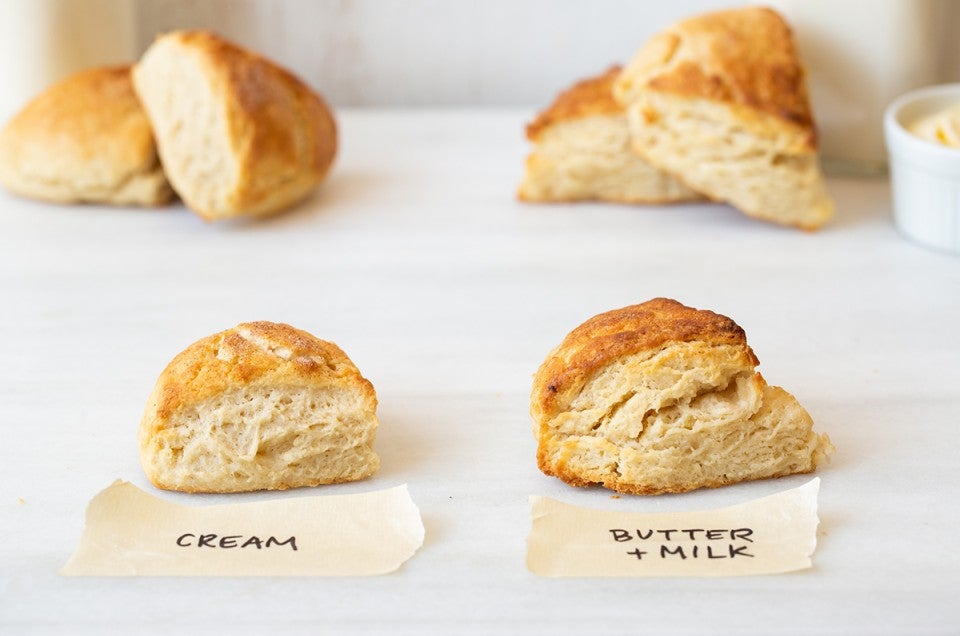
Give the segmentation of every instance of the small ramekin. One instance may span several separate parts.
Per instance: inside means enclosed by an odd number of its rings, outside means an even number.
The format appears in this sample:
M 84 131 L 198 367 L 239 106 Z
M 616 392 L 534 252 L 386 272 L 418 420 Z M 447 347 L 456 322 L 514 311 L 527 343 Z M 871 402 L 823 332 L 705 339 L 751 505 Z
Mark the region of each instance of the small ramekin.
M 884 131 L 889 158 L 895 223 L 900 232 L 911 240 L 928 247 L 960 255 L 960 150 L 920 138 L 908 131 L 908 127 L 918 120 L 960 103 L 960 84 L 948 84 L 919 89 L 899 97 L 888 106 L 884 115 Z

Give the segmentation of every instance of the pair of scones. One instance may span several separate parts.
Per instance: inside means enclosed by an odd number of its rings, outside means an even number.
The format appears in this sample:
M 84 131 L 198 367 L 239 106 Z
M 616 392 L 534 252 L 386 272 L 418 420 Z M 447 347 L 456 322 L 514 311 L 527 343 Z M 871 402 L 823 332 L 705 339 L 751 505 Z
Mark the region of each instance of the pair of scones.
M 729 318 L 661 298 L 595 316 L 574 330 L 548 356 L 535 376 L 531 402 L 539 469 L 576 486 L 599 484 L 621 492 L 643 494 L 678 492 L 814 470 L 833 450 L 827 436 L 813 433 L 811 417 L 787 391 L 767 385 L 755 368 L 759 362 L 746 342 L 744 331 Z M 340 348 L 287 325 L 256 321 L 199 340 L 173 359 L 162 373 L 147 404 L 138 435 L 145 474 L 160 488 L 193 492 L 230 492 L 310 486 L 362 479 L 375 473 L 380 463 L 373 446 L 377 425 L 375 391 Z
M 816 135 L 804 71 L 789 27 L 780 15 L 768 8 L 746 8 L 712 13 L 684 20 L 652 38 L 624 69 L 612 69 L 600 77 L 582 81 L 564 93 L 527 128 L 527 136 L 534 144 L 519 191 L 520 200 L 542 202 L 592 200 L 632 203 L 659 203 L 708 199 L 726 202 L 752 217 L 813 231 L 833 216 L 833 206 L 819 167 Z
M 154 206 L 166 204 L 176 191 L 188 207 L 207 220 L 274 213 L 302 199 L 324 179 L 337 152 L 337 131 L 332 113 L 323 99 L 290 73 L 262 57 L 204 31 L 181 31 L 160 35 L 136 65 L 93 69 L 79 73 L 47 89 L 14 117 L 0 133 L 0 184 L 19 195 L 64 203 L 78 202 Z

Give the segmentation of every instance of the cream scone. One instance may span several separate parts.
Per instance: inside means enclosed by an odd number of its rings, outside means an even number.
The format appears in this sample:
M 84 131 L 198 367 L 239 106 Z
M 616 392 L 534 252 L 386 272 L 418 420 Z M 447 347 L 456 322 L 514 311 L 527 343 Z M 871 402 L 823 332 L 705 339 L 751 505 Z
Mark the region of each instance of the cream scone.
M 150 124 L 133 89 L 129 65 L 90 69 L 73 75 L 51 86 L 27 104 L 0 132 L 0 184 L 12 192 L 27 197 L 62 203 L 92 203 L 155 206 L 166 204 L 173 194 L 160 163 Z
M 337 132 L 332 112 L 323 99 L 292 74 L 260 56 L 204 31 L 177 31 L 159 36 L 134 68 L 134 85 L 153 127 L 163 164 L 171 183 L 188 207 L 207 220 L 270 214 L 290 206 L 309 195 L 327 174 L 337 151 Z
M 567 202 L 589 200 L 631 203 L 663 203 L 701 199 L 699 195 L 676 179 L 655 168 L 632 151 L 629 127 L 624 109 L 613 98 L 613 83 L 621 70 L 616 65 L 601 75 L 580 81 L 565 91 L 526 128 L 527 137 L 535 147 L 526 160 L 524 173 L 517 197 L 526 202 Z
M 627 110 L 635 152 L 658 168 L 671 174 L 710 198 L 726 202 L 753 217 L 810 230 L 819 228 L 832 216 L 834 208 L 819 167 L 816 135 L 805 76 L 790 28 L 773 9 L 748 8 L 712 13 L 685 20 L 652 38 L 621 73 L 614 86 L 614 96 Z
M 780 387 L 768 386 L 755 367 L 759 364 L 741 328 L 729 318 L 707 311 L 692 309 L 672 300 L 659 298 L 644 303 L 600 314 L 576 328 L 551 352 L 536 374 L 530 401 L 540 470 L 578 487 L 599 484 L 619 492 L 641 494 L 676 493 L 739 482 L 814 471 L 834 450 L 827 436 L 814 433 L 812 419 L 795 398 Z
M 140 460 L 150 481 L 159 488 L 189 492 L 235 492 L 268 489 L 284 489 L 357 480 L 370 476 L 379 469 L 379 458 L 373 449 L 377 426 L 375 389 L 339 347 L 285 324 L 252 321 L 204 338 L 177 355 L 162 372 L 150 397 L 139 430 Z

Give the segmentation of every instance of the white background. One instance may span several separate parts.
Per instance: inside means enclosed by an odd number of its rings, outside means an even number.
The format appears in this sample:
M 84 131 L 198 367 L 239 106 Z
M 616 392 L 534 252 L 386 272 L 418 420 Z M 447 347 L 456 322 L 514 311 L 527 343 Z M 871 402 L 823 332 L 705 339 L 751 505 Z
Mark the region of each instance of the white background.
M 682 18 L 705 11 L 752 4 L 717 0 L 671 0 L 667 2 L 626 0 L 246 0 L 153 0 L 138 4 L 138 43 L 142 49 L 156 33 L 175 28 L 210 28 L 265 53 L 293 69 L 341 106 L 541 106 L 572 80 L 599 72 L 615 62 L 625 63 L 650 36 Z M 914 63 L 913 73 L 916 86 L 933 81 L 960 80 L 960 43 L 954 29 L 960 10 L 951 0 L 874 0 L 775 0 L 767 2 L 794 15 L 797 4 L 806 4 L 842 29 L 843 39 L 874 42 L 877 60 L 888 60 L 887 51 L 894 46 L 902 58 L 906 43 L 890 35 L 878 14 L 897 13 L 904 29 L 910 29 L 914 13 L 930 27 L 911 34 L 931 56 Z M 833 65 L 849 63 L 834 44 Z M 889 58 L 890 72 L 897 72 L 895 58 Z

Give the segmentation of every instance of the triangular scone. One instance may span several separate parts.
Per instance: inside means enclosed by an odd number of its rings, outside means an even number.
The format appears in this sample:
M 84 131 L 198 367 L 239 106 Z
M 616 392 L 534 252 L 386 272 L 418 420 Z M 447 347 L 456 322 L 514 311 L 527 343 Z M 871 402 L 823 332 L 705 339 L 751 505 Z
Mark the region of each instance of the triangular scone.
M 130 66 L 90 68 L 51 86 L 25 106 L 0 132 L 0 183 L 12 192 L 28 197 L 64 203 L 101 203 L 117 205 L 164 205 L 174 195 L 161 166 L 150 124 L 133 89 Z
M 744 331 L 730 319 L 712 312 L 693 309 L 669 299 L 659 299 L 597 315 L 574 330 L 552 351 L 535 376 L 531 402 L 539 468 L 577 487 L 598 484 L 617 491 L 638 494 L 675 493 L 745 481 L 812 471 L 834 450 L 827 436 L 814 433 L 812 420 L 795 398 L 781 388 L 769 386 L 755 369 L 758 360 L 746 342 Z
M 613 88 L 616 99 L 627 108 L 635 151 L 652 164 L 680 178 L 691 187 L 714 199 L 727 202 L 750 216 L 807 229 L 817 229 L 833 215 L 833 205 L 822 178 L 817 155 L 817 142 L 805 77 L 789 27 L 775 11 L 762 7 L 711 13 L 683 21 L 650 40 L 623 71 Z
M 621 68 L 615 66 L 599 76 L 580 81 L 564 92 L 526 128 L 527 137 L 534 145 L 534 150 L 527 158 L 518 197 L 527 202 L 562 202 L 593 200 L 629 203 L 658 203 L 702 199 L 681 182 L 653 167 L 631 150 L 630 134 L 624 109 L 613 99 L 612 86 Z
M 151 482 L 160 488 L 190 492 L 235 492 L 268 489 L 283 489 L 358 480 L 377 472 L 380 460 L 372 448 L 378 423 L 376 413 L 377 399 L 373 388 L 339 347 L 285 324 L 253 321 L 197 341 L 174 358 L 160 376 L 147 405 L 139 432 L 141 463 Z

